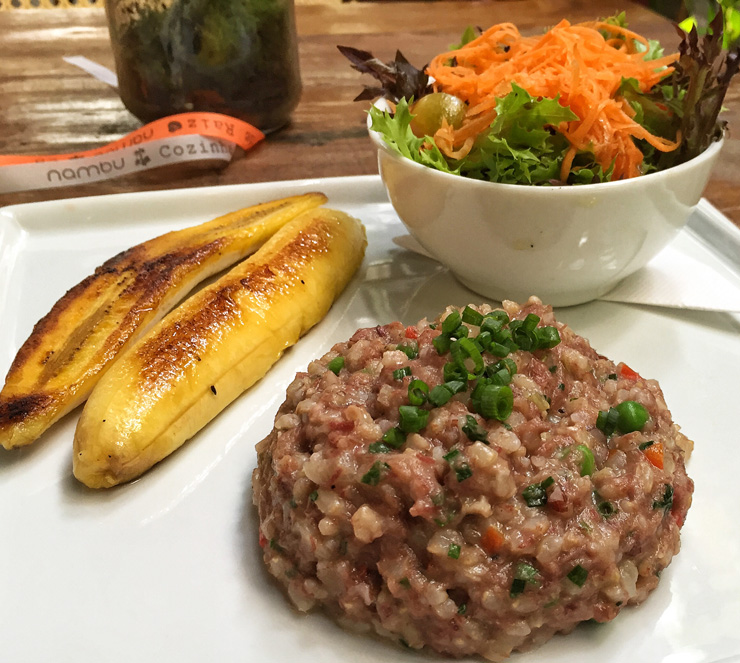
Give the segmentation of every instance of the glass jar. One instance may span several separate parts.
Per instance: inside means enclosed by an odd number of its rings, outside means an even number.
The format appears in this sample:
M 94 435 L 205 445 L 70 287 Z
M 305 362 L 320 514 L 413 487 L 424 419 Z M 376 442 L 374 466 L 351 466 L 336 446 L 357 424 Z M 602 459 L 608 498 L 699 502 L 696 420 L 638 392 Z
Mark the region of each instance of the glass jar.
M 141 121 L 146 122 L 172 114 L 191 111 L 207 111 L 227 114 L 244 120 L 267 133 L 286 124 L 300 97 L 301 89 L 293 0 L 106 0 L 105 4 L 118 78 L 119 93 L 126 107 Z

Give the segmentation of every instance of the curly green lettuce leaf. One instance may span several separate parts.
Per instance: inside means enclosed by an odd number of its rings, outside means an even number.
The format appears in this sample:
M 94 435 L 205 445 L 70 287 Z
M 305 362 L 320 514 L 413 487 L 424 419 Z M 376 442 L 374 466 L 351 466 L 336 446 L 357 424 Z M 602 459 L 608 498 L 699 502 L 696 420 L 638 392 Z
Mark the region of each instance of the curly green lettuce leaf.
M 394 113 L 380 109 L 376 106 L 371 107 L 369 113 L 372 121 L 371 129 L 380 133 L 389 147 L 403 156 L 424 165 L 453 174 L 459 174 L 459 169 L 452 167 L 436 145 L 431 137 L 420 138 L 415 136 L 410 126 L 413 116 L 410 111 L 408 100 L 401 98 L 398 103 Z
M 577 119 L 577 115 L 568 108 L 561 105 L 557 99 L 536 99 L 522 88 L 513 83 L 511 93 L 497 99 L 497 115 L 487 132 L 480 136 L 467 156 L 458 160 L 447 158 L 434 143 L 432 136 L 416 137 L 411 129 L 412 112 L 408 101 L 400 99 L 394 114 L 374 107 L 370 110 L 371 128 L 380 133 L 385 141 L 394 151 L 418 163 L 449 173 L 482 180 L 514 184 L 559 184 L 560 169 L 568 144 L 566 139 L 553 128 L 561 123 Z M 596 163 L 592 154 L 585 152 L 576 157 L 568 182 L 577 184 L 606 181 L 611 173 L 611 169 L 604 170 Z

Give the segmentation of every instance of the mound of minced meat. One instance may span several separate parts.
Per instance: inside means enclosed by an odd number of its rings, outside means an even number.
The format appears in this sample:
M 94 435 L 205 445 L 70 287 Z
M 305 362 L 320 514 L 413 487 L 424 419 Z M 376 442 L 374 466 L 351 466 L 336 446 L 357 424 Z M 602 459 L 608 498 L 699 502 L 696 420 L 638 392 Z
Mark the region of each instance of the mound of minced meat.
M 495 662 L 588 620 L 610 621 L 627 605 L 643 602 L 679 548 L 679 533 L 691 501 L 693 485 L 684 468 L 692 444 L 673 423 L 658 383 L 599 355 L 535 297 L 522 306 L 504 301 L 504 310 L 487 307 L 448 308 L 437 320 L 407 327 L 398 322 L 359 331 L 296 376 L 277 415 L 273 432 L 258 445 L 258 466 L 253 475 L 254 499 L 259 511 L 260 541 L 267 567 L 302 612 L 319 605 L 346 627 L 373 630 L 412 648 L 428 647 L 450 656 L 478 655 Z

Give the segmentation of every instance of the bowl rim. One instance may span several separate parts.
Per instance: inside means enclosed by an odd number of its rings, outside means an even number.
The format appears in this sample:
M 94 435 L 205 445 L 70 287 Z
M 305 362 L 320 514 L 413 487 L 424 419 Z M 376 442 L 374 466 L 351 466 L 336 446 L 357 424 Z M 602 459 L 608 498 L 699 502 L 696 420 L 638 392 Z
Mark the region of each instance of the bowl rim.
M 507 189 L 519 191 L 525 189 L 541 192 L 572 192 L 565 195 L 578 195 L 578 192 L 592 192 L 598 189 L 625 187 L 634 187 L 642 183 L 653 181 L 660 176 L 664 177 L 694 168 L 705 161 L 713 158 L 723 147 L 725 140 L 724 130 L 718 138 L 713 140 L 704 151 L 690 160 L 667 169 L 627 179 L 587 184 L 539 186 L 535 185 L 503 183 L 475 179 L 438 170 L 412 160 L 396 151 L 385 141 L 381 133 L 371 128 L 371 118 L 368 112 L 367 127 L 369 136 L 378 149 L 383 151 L 390 156 L 403 161 L 413 168 L 420 168 L 429 172 L 432 177 L 452 178 L 456 181 L 461 181 L 472 187 L 485 187 Z M 381 99 L 374 102 L 374 107 L 385 100 Z M 533 195 L 547 195 L 543 193 L 537 193 Z

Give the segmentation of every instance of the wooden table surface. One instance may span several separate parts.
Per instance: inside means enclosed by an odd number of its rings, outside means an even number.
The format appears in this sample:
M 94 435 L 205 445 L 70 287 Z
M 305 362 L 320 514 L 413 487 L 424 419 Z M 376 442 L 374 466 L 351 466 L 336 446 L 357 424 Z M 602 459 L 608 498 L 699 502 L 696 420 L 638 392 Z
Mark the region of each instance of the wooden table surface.
M 0 205 L 119 192 L 377 173 L 376 155 L 365 130 L 366 103 L 352 103 L 363 79 L 336 50 L 337 43 L 365 49 L 388 61 L 399 47 L 410 61 L 419 66 L 456 40 L 467 25 L 486 26 L 509 19 L 530 34 L 565 17 L 577 22 L 627 9 L 630 26 L 649 37 L 659 39 L 669 49 L 679 41 L 671 23 L 637 4 L 622 0 L 477 0 L 450 2 L 342 2 L 338 0 L 298 0 L 297 15 L 304 92 L 290 126 L 272 135 L 247 154 L 239 154 L 224 170 L 158 169 L 94 184 L 0 195 Z M 61 59 L 65 56 L 82 55 L 113 69 L 104 11 L 99 9 L 17 10 L 0 13 L 0 154 L 51 154 L 72 152 L 102 146 L 141 126 L 139 121 L 126 110 L 114 90 Z M 708 199 L 740 227 L 740 139 L 731 136 L 705 194 Z M 735 80 L 726 103 L 730 110 L 725 115 L 740 137 L 740 80 Z

